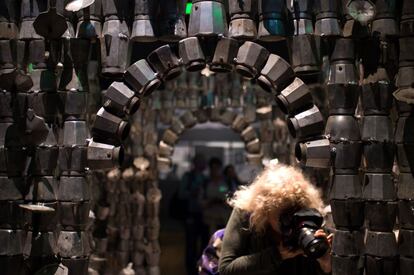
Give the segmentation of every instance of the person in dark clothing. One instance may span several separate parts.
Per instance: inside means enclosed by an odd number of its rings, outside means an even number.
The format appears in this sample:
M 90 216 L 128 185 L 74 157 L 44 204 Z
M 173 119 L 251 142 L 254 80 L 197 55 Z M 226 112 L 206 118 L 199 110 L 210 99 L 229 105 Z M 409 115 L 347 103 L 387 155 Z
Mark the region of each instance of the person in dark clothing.
M 234 208 L 226 227 L 224 236 L 219 264 L 219 275 L 248 275 L 252 274 L 263 275 L 316 275 L 327 274 L 331 272 L 330 250 L 323 256 L 316 260 L 305 257 L 302 250 L 291 250 L 283 245 L 279 220 L 280 216 L 292 209 L 303 208 L 314 208 L 322 212 L 323 206 L 319 191 L 305 178 L 302 173 L 294 168 L 275 164 L 270 164 L 255 180 L 250 186 L 244 187 L 235 192 L 234 196 L 230 203 Z M 326 238 L 330 247 L 332 240 L 332 235 L 326 236 L 323 230 L 318 230 L 314 236 L 320 238 Z
M 206 167 L 206 162 L 204 156 L 200 155 L 196 155 L 193 160 L 193 165 L 192 170 L 184 174 L 179 187 L 179 196 L 181 200 L 186 201 L 186 216 L 184 220 L 184 223 L 186 242 L 185 252 L 186 256 L 186 265 L 187 275 L 194 275 L 198 274 L 197 269 L 197 260 L 200 256 L 204 247 L 208 244 L 209 236 L 208 226 L 204 223 L 203 199 L 205 196 L 205 186 L 206 178 L 203 173 Z
M 234 166 L 230 164 L 225 167 L 223 171 L 224 177 L 229 189 L 230 189 L 230 194 L 233 194 L 238 188 L 242 184 L 239 179 L 235 170 Z
M 205 184 L 205 193 L 203 205 L 204 221 L 208 225 L 209 229 L 209 235 L 219 229 L 223 228 L 227 222 L 229 217 L 231 213 L 231 207 L 227 203 L 227 195 L 230 190 L 229 189 L 224 179 L 222 171 L 222 161 L 218 158 L 214 157 L 209 160 L 209 176 Z

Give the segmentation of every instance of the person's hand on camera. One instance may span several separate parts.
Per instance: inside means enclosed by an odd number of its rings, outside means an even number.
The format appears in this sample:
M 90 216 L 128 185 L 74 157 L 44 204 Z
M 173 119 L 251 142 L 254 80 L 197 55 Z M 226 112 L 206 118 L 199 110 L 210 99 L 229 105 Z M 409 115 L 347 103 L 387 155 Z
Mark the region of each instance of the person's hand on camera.
M 329 248 L 326 254 L 323 256 L 317 259 L 317 260 L 319 263 L 322 270 L 326 273 L 330 273 L 332 269 L 331 264 L 331 251 L 333 236 L 333 234 L 328 235 L 321 229 L 320 229 L 315 232 L 314 236 L 318 238 L 326 238 L 329 245 Z
M 290 248 L 284 246 L 281 241 L 281 243 L 279 243 L 278 248 L 279 252 L 281 256 L 282 260 L 284 260 L 296 257 L 297 256 L 302 255 L 304 254 L 303 250 L 299 249 L 293 250 Z

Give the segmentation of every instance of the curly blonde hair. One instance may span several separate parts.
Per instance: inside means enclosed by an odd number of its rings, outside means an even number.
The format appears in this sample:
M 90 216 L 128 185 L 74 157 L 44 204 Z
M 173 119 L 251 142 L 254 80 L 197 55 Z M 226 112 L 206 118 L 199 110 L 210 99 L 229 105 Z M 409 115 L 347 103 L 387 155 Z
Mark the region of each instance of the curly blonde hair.
M 301 171 L 293 167 L 279 164 L 271 164 L 260 174 L 256 178 L 249 186 L 242 187 L 234 194 L 233 198 L 229 201 L 230 205 L 234 207 L 250 213 L 250 229 L 260 233 L 264 233 L 269 223 L 269 217 L 279 217 L 283 211 L 293 207 L 306 207 L 318 209 L 322 214 L 323 208 L 323 203 L 320 192 L 306 179 Z

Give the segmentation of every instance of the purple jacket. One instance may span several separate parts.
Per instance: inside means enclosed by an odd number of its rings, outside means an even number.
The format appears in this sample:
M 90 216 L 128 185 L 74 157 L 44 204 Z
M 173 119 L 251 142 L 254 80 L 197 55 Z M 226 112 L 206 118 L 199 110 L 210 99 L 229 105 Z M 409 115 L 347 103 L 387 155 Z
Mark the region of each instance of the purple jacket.
M 224 229 L 220 229 L 213 234 L 209 241 L 208 245 L 204 250 L 202 255 L 198 263 L 198 265 L 199 275 L 219 275 L 218 271 L 219 257 L 217 253 L 217 249 L 221 247 L 221 243 L 223 239 L 224 235 Z M 219 240 L 219 244 L 217 247 L 217 240 Z

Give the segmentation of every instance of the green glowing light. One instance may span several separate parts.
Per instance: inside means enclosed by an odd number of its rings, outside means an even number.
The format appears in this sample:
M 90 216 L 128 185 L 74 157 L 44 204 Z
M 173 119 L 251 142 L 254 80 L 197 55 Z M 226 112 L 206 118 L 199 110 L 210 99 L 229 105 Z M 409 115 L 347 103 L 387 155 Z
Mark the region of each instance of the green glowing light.
M 223 193 L 227 193 L 228 192 L 228 188 L 225 186 L 219 186 L 219 192 Z
M 192 7 L 192 3 L 191 2 L 187 2 L 186 7 L 186 11 L 185 11 L 187 15 L 191 14 Z
M 34 64 L 30 63 L 28 65 L 28 71 L 29 73 L 33 72 L 33 65 Z

